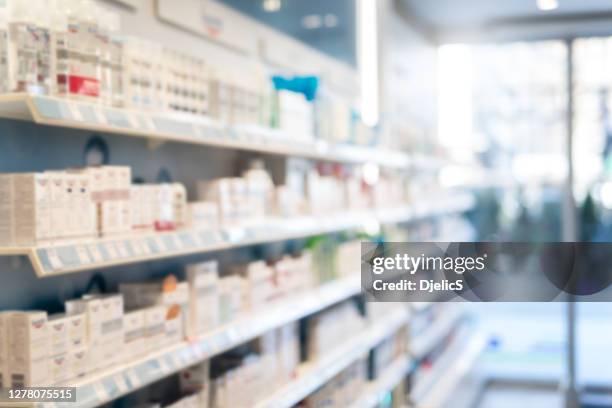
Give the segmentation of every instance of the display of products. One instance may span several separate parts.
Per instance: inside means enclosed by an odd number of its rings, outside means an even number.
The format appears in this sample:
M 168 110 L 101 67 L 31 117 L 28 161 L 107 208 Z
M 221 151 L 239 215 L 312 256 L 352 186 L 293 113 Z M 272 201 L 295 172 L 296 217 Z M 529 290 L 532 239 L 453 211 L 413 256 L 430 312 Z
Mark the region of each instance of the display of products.
M 296 407 L 302 408 L 316 408 L 331 407 L 338 408 L 350 406 L 356 399 L 359 395 L 361 390 L 367 385 L 367 360 L 365 357 L 352 364 L 334 377 L 322 387 L 309 396 Z

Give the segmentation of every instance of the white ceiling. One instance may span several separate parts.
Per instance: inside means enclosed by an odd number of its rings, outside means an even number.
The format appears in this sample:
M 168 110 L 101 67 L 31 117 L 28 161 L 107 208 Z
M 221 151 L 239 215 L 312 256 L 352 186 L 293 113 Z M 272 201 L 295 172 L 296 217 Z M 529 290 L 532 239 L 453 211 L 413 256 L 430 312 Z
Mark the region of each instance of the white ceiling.
M 479 26 L 493 24 L 497 22 L 512 21 L 546 19 L 554 19 L 565 20 L 572 17 L 580 18 L 593 17 L 599 13 L 612 13 L 612 0 L 558 0 L 560 5 L 557 10 L 546 12 L 538 10 L 535 0 L 401 0 L 413 16 L 435 29 L 444 30 L 479 25 Z

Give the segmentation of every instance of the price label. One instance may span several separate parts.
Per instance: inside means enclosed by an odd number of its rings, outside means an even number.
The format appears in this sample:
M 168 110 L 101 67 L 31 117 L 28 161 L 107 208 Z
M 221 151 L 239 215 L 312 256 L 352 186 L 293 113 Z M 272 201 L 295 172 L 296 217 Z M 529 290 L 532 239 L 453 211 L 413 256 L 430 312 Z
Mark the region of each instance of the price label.
M 137 239 L 134 239 L 130 241 L 130 244 L 132 248 L 133 252 L 135 256 L 142 256 L 144 252 L 143 247 L 141 241 Z
M 63 265 L 61 260 L 56 249 L 50 248 L 48 249 L 47 250 L 47 255 L 50 263 L 54 270 L 55 269 L 61 269 Z
M 97 244 L 93 244 L 88 246 L 89 252 L 94 261 L 94 262 L 99 263 L 103 262 L 104 260 L 103 256 Z
M 145 125 L 145 128 L 150 131 L 157 131 L 156 126 L 152 118 L 146 115 L 142 117 Z
M 129 389 L 124 376 L 122 374 L 118 374 L 114 376 L 114 380 L 116 384 L 117 388 L 121 394 L 123 394 L 128 393 Z
M 82 246 L 76 246 L 75 249 L 77 253 L 77 255 L 81 264 L 87 264 L 91 263 L 91 259 L 88 251 L 86 247 Z
M 141 127 L 140 122 L 136 114 L 132 112 L 128 112 L 127 115 L 128 121 L 131 127 L 135 129 L 139 129 Z
M 152 244 L 146 239 L 142 240 L 139 240 L 141 247 L 143 256 L 144 255 L 149 255 L 153 252 L 152 248 Z
M 114 260 L 118 258 L 118 253 L 116 248 L 113 242 L 108 242 L 104 244 L 104 246 L 111 260 Z
M 118 241 L 115 245 L 120 258 L 127 258 L 129 257 L 129 253 L 127 247 L 126 248 L 126 243 L 122 241 Z
M 126 376 L 129 383 L 130 383 L 131 389 L 135 389 L 139 387 L 140 387 L 141 382 L 134 368 L 126 370 Z
M 84 120 L 83 116 L 77 104 L 69 102 L 66 103 L 73 120 L 81 122 L 85 121 Z
M 155 236 L 154 241 L 158 248 L 160 252 L 165 252 L 168 250 L 165 243 L 163 238 L 161 237 L 156 237 Z
M 94 391 L 97 399 L 99 400 L 97 401 L 103 402 L 107 401 L 111 398 L 110 397 L 107 391 L 101 382 L 96 381 L 93 384 Z
M 104 113 L 101 109 L 94 109 L 94 112 L 97 122 L 104 125 L 108 125 L 108 121 Z

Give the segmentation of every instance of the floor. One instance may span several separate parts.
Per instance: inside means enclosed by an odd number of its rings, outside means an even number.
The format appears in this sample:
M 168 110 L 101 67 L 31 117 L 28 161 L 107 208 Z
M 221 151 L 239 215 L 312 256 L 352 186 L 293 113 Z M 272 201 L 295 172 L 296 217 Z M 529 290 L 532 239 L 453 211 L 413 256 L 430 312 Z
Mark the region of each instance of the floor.
M 478 408 L 515 408 L 519 407 L 524 408 L 561 408 L 563 399 L 561 394 L 558 391 L 546 389 L 541 389 L 533 387 L 525 387 L 509 385 L 503 385 L 491 385 L 485 391 L 478 404 Z

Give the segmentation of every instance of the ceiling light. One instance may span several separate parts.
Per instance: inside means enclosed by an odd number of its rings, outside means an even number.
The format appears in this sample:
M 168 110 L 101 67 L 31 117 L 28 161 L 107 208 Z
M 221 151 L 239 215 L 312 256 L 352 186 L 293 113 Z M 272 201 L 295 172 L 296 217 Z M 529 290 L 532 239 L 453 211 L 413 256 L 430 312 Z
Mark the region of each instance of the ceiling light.
M 359 48 L 359 65 L 361 88 L 361 117 L 363 122 L 366 126 L 373 127 L 377 125 L 379 120 L 379 83 L 378 60 L 379 56 L 378 43 L 378 11 L 377 0 L 359 0 L 358 17 L 358 30 L 359 34 L 358 38 Z
M 278 12 L 281 8 L 282 5 L 281 0 L 263 0 L 262 6 L 265 11 L 268 12 Z
M 337 26 L 338 24 L 338 17 L 334 14 L 326 14 L 324 18 L 324 23 L 327 28 L 333 28 Z
M 558 0 L 537 0 L 537 6 L 540 10 L 545 11 L 551 11 L 557 9 L 559 6 Z
M 312 30 L 317 29 L 321 27 L 323 23 L 322 17 L 320 15 L 314 14 L 310 14 L 312 15 L 307 15 L 303 17 L 301 23 L 304 28 Z

